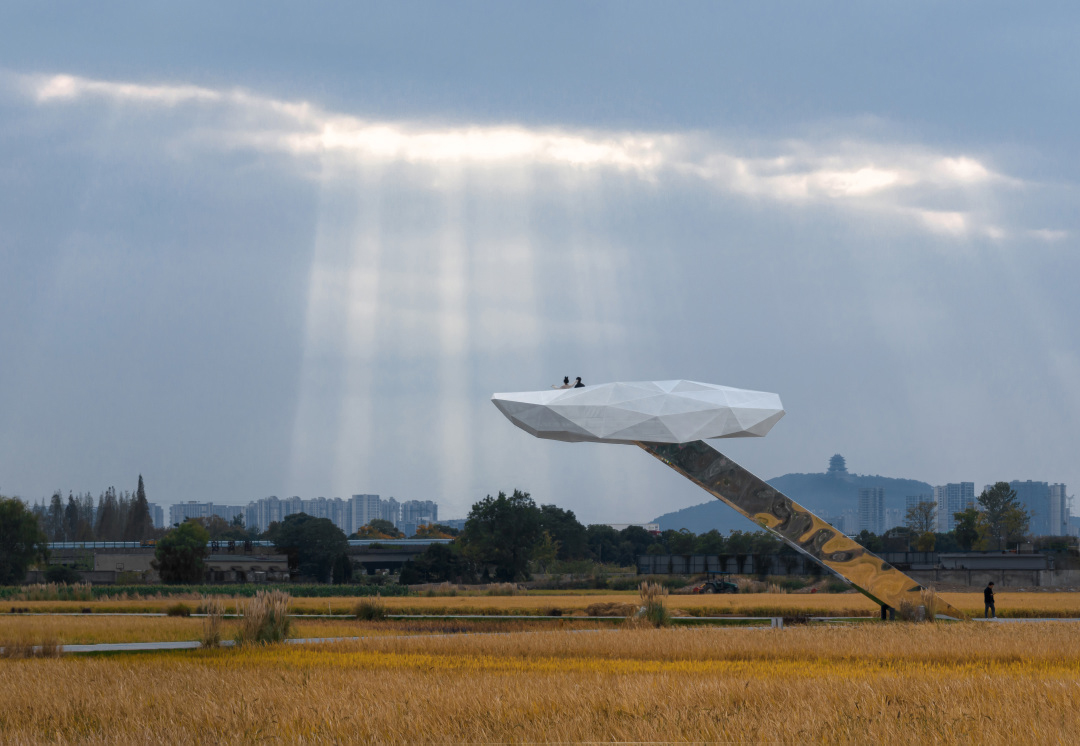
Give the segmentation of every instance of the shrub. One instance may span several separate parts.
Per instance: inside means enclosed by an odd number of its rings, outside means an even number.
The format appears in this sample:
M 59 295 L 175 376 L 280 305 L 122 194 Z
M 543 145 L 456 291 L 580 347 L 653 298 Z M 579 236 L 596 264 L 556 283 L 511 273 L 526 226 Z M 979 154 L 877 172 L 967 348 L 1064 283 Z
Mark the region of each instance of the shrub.
M 290 597 L 288 593 L 276 591 L 259 591 L 243 605 L 240 629 L 235 638 L 238 644 L 255 643 L 271 643 L 282 642 L 287 639 L 292 630 L 292 620 L 288 614 Z
M 189 617 L 191 614 L 191 608 L 182 602 L 177 602 L 167 607 L 166 611 L 166 615 L 172 617 Z
M 386 610 L 381 598 L 377 597 L 373 599 L 364 599 L 358 602 L 354 609 L 354 614 L 357 620 L 366 621 L 376 621 L 385 619 L 386 615 Z

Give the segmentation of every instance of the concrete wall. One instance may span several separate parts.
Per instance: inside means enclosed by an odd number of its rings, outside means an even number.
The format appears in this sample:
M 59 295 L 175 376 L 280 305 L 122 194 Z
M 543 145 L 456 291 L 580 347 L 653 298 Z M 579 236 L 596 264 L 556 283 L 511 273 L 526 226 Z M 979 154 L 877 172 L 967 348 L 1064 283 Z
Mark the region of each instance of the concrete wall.
M 729 555 L 725 556 L 709 555 L 665 555 L 639 555 L 637 561 L 637 570 L 639 574 L 701 574 L 709 572 L 721 572 L 750 575 L 821 575 L 829 572 L 813 560 L 802 555 Z
M 936 569 L 932 570 L 911 570 L 906 573 L 920 583 L 925 585 L 942 583 L 978 587 L 985 587 L 988 582 L 994 582 L 997 589 L 1043 587 L 1061 587 L 1080 586 L 1080 570 L 953 570 Z

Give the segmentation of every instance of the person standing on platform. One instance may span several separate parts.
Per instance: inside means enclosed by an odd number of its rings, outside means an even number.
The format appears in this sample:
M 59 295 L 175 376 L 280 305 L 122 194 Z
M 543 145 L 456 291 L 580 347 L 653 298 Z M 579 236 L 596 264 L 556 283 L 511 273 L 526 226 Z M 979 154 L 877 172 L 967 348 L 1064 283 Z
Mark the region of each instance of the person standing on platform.
M 996 618 L 996 613 L 994 591 L 994 584 L 992 580 L 984 590 L 984 606 L 985 604 L 984 618 Z

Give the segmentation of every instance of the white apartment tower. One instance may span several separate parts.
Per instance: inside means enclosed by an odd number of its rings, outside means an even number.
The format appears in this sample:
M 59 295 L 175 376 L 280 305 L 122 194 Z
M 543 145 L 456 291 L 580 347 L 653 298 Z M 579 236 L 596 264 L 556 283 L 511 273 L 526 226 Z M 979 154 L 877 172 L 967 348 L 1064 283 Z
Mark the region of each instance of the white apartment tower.
M 948 484 L 934 487 L 933 501 L 935 502 L 937 510 L 937 531 L 943 533 L 951 532 L 955 527 L 955 519 L 954 514 L 975 506 L 974 482 L 962 482 Z
M 884 502 L 884 487 L 859 488 L 858 519 L 858 531 L 866 530 L 876 534 L 882 534 L 886 528 L 886 518 Z

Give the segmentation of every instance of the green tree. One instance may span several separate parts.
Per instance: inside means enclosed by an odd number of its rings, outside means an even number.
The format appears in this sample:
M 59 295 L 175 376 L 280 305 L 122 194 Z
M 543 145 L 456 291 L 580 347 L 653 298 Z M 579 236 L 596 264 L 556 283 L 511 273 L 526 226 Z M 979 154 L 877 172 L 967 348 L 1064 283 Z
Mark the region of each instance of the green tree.
M 1021 541 L 1029 526 L 1030 516 L 1020 503 L 1014 490 L 1005 482 L 997 482 L 990 488 L 983 491 L 977 500 L 980 511 L 980 517 L 992 549 L 1006 549 L 1009 543 Z
M 713 529 L 697 536 L 694 545 L 694 553 L 698 554 L 713 555 L 723 555 L 726 551 L 725 541 L 723 536 L 717 529 Z
M 954 528 L 953 535 L 956 542 L 962 550 L 971 552 L 979 538 L 980 513 L 976 508 L 970 507 L 962 511 L 954 513 Z
M 400 583 L 405 584 L 436 582 L 470 583 L 476 580 L 476 567 L 462 552 L 456 541 L 449 544 L 433 544 L 427 547 L 424 553 L 405 563 L 400 575 Z
M 691 554 L 693 552 L 696 536 L 687 529 L 683 528 L 677 531 L 673 530 L 664 531 L 662 535 L 664 542 L 669 553 L 681 555 Z
M 140 541 L 153 536 L 154 532 L 153 522 L 145 492 L 143 477 L 139 474 L 137 490 L 128 510 L 124 532 L 124 541 Z
M 541 512 L 529 494 L 515 489 L 510 497 L 500 491 L 497 497 L 488 496 L 472 506 L 460 539 L 465 555 L 479 564 L 494 567 L 496 580 L 508 582 L 529 578 L 528 567 L 536 544 L 541 538 Z
M 188 519 L 197 521 L 202 524 L 208 533 L 210 540 L 215 541 L 226 541 L 230 540 L 239 541 L 243 541 L 249 538 L 249 534 L 242 526 L 238 526 L 233 522 L 228 522 L 220 516 L 216 515 L 212 515 L 205 518 Z
M 166 533 L 156 544 L 155 559 L 151 564 L 154 569 L 158 571 L 163 583 L 199 583 L 204 579 L 205 569 L 205 559 L 209 552 L 207 546 L 209 536 L 205 528 L 197 521 L 185 521 L 184 523 Z
M 856 542 L 872 553 L 878 553 L 882 551 L 884 546 L 883 541 L 881 537 L 869 531 L 864 529 L 855 538 Z
M 541 529 L 548 532 L 553 540 L 558 546 L 558 560 L 584 559 L 588 555 L 589 547 L 586 529 L 577 519 L 573 511 L 561 509 L 554 505 L 542 505 L 540 509 L 541 513 Z
M 22 583 L 30 566 L 37 562 L 44 562 L 48 555 L 47 544 L 48 540 L 39 523 L 37 516 L 19 499 L 0 496 L 0 585 L 13 585 Z
M 601 562 L 617 564 L 621 541 L 620 532 L 609 526 L 601 524 L 593 524 L 586 527 L 586 537 L 589 553 L 592 559 Z
M 348 542 L 345 533 L 326 518 L 316 518 L 303 513 L 289 515 L 282 522 L 272 524 L 269 539 L 274 542 L 277 551 L 287 555 L 290 569 L 302 575 L 314 578 L 320 582 L 331 582 L 335 565 L 343 555 L 347 557 Z
M 561 544 L 551 536 L 550 531 L 542 530 L 540 540 L 535 544 L 533 552 L 533 560 L 539 568 L 541 572 L 546 572 L 550 566 L 557 558 Z

